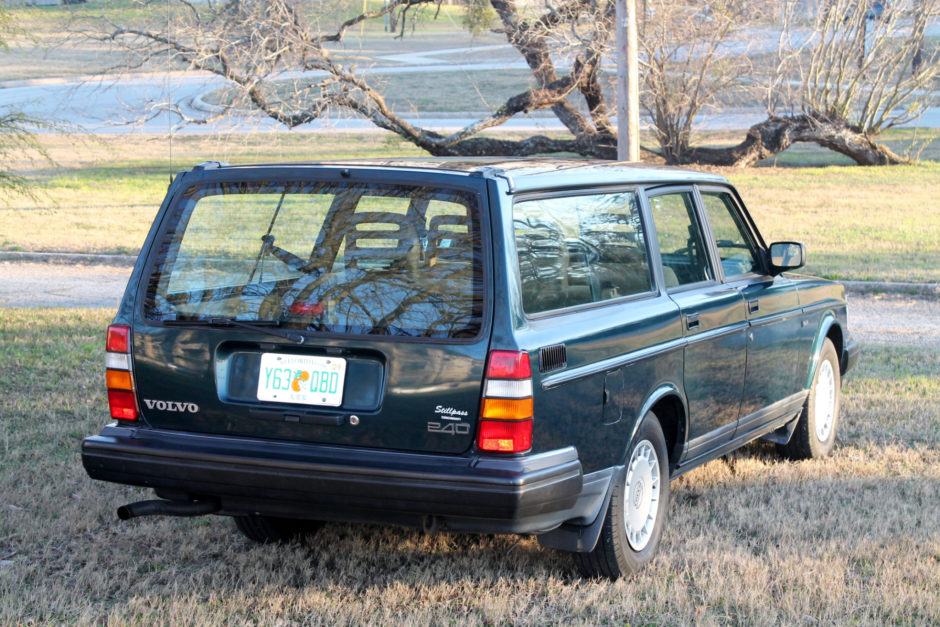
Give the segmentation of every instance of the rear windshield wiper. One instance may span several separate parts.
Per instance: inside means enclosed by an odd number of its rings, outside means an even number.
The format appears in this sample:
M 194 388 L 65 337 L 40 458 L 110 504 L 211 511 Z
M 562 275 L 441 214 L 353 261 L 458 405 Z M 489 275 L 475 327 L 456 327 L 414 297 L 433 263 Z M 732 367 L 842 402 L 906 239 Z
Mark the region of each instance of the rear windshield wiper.
M 302 344 L 305 340 L 304 336 L 297 333 L 270 327 L 277 327 L 280 322 L 271 320 L 242 321 L 229 318 L 212 318 L 208 319 L 176 319 L 162 320 L 163 324 L 173 326 L 186 326 L 239 327 L 282 338 Z

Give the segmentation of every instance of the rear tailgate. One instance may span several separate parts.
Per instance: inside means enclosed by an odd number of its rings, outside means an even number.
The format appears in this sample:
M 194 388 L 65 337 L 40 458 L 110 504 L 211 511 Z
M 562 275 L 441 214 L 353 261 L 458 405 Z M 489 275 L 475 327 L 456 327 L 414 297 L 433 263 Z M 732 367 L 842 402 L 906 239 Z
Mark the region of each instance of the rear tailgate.
M 484 181 L 460 175 L 429 173 L 397 175 L 391 184 L 380 173 L 354 170 L 345 178 L 328 169 L 278 168 L 261 176 L 235 170 L 206 175 L 187 187 L 165 215 L 138 297 L 139 306 L 133 333 L 133 369 L 142 418 L 155 428 L 426 452 L 459 453 L 472 446 L 484 372 L 491 305 Z

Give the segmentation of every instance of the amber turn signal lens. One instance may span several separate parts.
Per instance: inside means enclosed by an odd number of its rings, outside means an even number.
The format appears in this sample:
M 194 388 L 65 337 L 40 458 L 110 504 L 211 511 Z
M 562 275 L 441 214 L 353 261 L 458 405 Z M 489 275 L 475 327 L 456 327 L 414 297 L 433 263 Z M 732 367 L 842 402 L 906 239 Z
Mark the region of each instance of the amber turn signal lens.
M 133 390 L 130 372 L 118 370 L 110 370 L 106 370 L 106 383 L 108 389 L 125 390 Z
M 510 420 L 525 420 L 533 417 L 533 400 L 530 396 L 529 398 L 517 399 L 485 398 L 483 400 L 482 418 L 487 419 Z

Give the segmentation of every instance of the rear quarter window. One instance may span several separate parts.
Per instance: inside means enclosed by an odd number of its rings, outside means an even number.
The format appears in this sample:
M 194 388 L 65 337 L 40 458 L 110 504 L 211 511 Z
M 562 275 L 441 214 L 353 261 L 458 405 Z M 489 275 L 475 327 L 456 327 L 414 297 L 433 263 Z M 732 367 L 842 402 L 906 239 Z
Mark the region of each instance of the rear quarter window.
M 618 192 L 612 193 L 525 200 L 514 204 L 513 215 L 515 241 L 522 287 L 523 307 L 526 313 L 533 314 L 562 308 L 606 301 L 624 296 L 649 292 L 652 288 L 645 237 L 634 192 Z

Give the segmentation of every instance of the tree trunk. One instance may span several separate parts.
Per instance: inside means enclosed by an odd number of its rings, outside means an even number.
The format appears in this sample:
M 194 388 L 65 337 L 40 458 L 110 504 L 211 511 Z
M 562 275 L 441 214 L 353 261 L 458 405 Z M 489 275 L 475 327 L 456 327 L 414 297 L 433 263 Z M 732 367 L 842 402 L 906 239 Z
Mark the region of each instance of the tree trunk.
M 438 147 L 425 147 L 433 156 L 496 156 L 519 157 L 538 155 L 548 155 L 566 152 L 596 158 L 614 160 L 617 154 L 616 139 L 595 134 L 580 138 L 564 139 L 554 139 L 538 135 L 519 140 L 507 140 L 487 136 L 470 138 L 451 145 Z
M 897 155 L 887 147 L 851 126 L 842 119 L 819 116 L 798 115 L 781 117 L 773 116 L 749 129 L 745 138 L 739 145 L 723 148 L 692 148 L 670 161 L 674 164 L 702 164 L 741 167 L 752 166 L 762 159 L 778 154 L 797 142 L 811 142 L 848 156 L 860 165 L 886 165 L 908 163 L 909 160 Z

